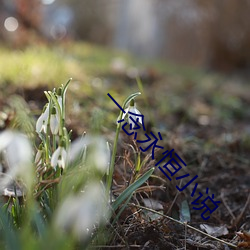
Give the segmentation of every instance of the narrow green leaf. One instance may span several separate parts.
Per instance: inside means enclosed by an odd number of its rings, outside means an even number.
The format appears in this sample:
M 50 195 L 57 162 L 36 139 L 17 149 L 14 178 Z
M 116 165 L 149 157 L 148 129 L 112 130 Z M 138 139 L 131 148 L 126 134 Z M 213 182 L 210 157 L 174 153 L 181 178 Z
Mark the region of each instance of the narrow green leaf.
M 128 98 L 124 101 L 122 109 L 123 108 L 124 109 L 127 105 L 128 103 L 129 105 L 130 101 L 142 93 L 138 92 L 135 92 L 137 93 L 134 93 L 127 97 Z
M 190 222 L 191 218 L 189 206 L 187 200 L 185 200 L 181 202 L 180 215 L 180 221 L 183 222 Z
M 119 218 L 122 212 L 123 212 L 131 198 L 132 198 L 133 194 L 134 193 L 131 193 L 123 205 L 119 210 L 119 211 L 114 219 L 112 223 L 113 226 Z
M 144 183 L 146 182 L 153 172 L 155 168 L 154 167 L 149 170 L 142 176 L 138 179 L 121 193 L 117 199 L 113 202 L 112 207 L 114 211 L 121 205 L 124 200 L 128 197 L 138 188 Z
M 7 214 L 2 211 L 2 208 L 0 208 L 0 228 L 2 228 L 4 239 L 5 239 L 6 247 L 7 250 L 21 250 L 20 242 L 17 234 L 13 227 L 9 223 Z
M 69 79 L 65 85 L 63 87 L 62 94 L 65 95 L 69 84 L 72 80 L 72 78 L 69 78 Z

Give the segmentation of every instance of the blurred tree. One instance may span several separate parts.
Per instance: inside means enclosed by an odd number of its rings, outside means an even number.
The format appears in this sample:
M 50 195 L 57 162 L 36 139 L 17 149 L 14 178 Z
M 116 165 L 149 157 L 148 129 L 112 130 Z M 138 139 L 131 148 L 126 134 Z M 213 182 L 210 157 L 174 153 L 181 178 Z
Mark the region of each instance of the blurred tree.
M 211 17 L 208 22 L 205 26 L 209 35 L 209 48 L 210 52 L 208 60 L 209 65 L 213 68 L 221 70 L 228 71 L 235 69 L 245 69 L 249 68 L 250 64 L 250 24 L 250 0 L 243 0 L 239 1 L 235 0 L 222 0 L 218 1 L 214 0 L 209 1 L 210 7 L 210 13 Z
M 1 9 L 0 14 L 0 18 L 3 24 L 0 29 L 0 38 L 7 42 L 10 42 L 16 46 L 21 46 L 26 44 L 30 42 L 36 36 L 41 36 L 40 25 L 42 20 L 41 15 L 41 4 L 40 0 L 8 0 L 10 1 L 1 0 L 0 3 Z
M 41 19 L 41 12 L 40 10 L 41 6 L 41 2 L 38 0 L 15 0 L 17 15 L 17 17 L 20 23 L 20 26 L 27 30 L 32 30 L 38 32 L 40 27 Z
M 78 39 L 83 39 L 92 42 L 104 44 L 109 44 L 112 40 L 112 22 L 110 22 L 110 15 L 112 15 L 112 7 L 113 1 L 91 0 L 64 0 L 64 3 L 68 3 L 72 9 L 74 14 L 73 29 L 74 29 L 75 37 Z

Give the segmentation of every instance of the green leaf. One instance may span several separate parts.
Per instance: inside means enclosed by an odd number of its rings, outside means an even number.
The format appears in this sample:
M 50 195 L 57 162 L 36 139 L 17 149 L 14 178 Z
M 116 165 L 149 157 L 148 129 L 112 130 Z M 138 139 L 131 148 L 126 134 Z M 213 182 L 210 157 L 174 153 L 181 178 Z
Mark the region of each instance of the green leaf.
M 187 200 L 185 200 L 181 202 L 180 215 L 180 221 L 183 222 L 188 222 L 192 219 L 191 218 L 189 206 Z
M 127 98 L 124 102 L 123 105 L 123 110 L 127 105 L 128 104 L 129 104 L 131 100 L 135 98 L 136 97 L 142 93 L 138 92 L 135 92 L 137 93 L 132 94 L 129 96 Z
M 4 239 L 5 239 L 6 247 L 7 250 L 21 250 L 20 242 L 18 236 L 16 232 L 9 222 L 8 218 L 7 213 L 3 212 L 2 208 L 0 208 L 0 228 L 2 228 Z
M 113 226 L 119 218 L 122 212 L 123 212 L 131 198 L 132 198 L 133 194 L 134 193 L 131 193 L 123 205 L 120 209 L 113 221 L 112 224 Z
M 113 202 L 112 207 L 114 211 L 121 205 L 124 200 L 128 197 L 138 188 L 144 183 L 146 182 L 153 172 L 155 168 L 154 167 L 149 170 L 142 176 L 138 179 L 121 193 L 117 199 Z

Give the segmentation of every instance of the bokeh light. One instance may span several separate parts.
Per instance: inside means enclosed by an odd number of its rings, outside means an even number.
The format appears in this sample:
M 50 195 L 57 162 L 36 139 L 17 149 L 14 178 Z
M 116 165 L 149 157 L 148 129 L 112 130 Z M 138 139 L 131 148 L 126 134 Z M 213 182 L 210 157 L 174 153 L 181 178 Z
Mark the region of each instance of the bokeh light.
M 42 4 L 46 5 L 50 5 L 50 4 L 54 3 L 55 0 L 42 0 L 42 2 L 41 0 Z
M 5 19 L 4 24 L 5 29 L 10 32 L 13 32 L 17 30 L 19 25 L 18 22 L 19 21 L 15 18 L 13 17 L 9 17 Z

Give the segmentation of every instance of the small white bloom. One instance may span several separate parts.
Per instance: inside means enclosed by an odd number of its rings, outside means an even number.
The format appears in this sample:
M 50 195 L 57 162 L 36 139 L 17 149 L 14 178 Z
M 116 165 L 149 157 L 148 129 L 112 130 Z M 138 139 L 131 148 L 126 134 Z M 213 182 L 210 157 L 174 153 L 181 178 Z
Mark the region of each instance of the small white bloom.
M 59 104 L 61 110 L 62 112 L 62 96 L 58 95 L 57 98 L 57 100 Z
M 62 112 L 62 87 L 58 88 L 56 97 L 61 110 Z
M 107 146 L 107 142 L 102 138 L 100 137 L 94 137 L 93 140 L 93 149 L 90 153 L 90 162 L 93 162 L 96 168 L 100 171 L 105 173 L 108 170 L 110 162 L 110 152 Z
M 102 222 L 106 222 L 109 213 L 108 204 L 104 199 L 105 193 L 100 183 L 96 182 L 89 185 L 81 194 L 68 196 L 63 202 L 56 214 L 55 224 L 56 228 L 63 232 L 69 233 L 69 232 L 79 239 L 84 240 L 89 237 L 93 231 L 95 226 Z
M 1 180 L 1 188 L 5 186 L 14 179 L 19 176 L 24 180 L 28 187 L 32 182 L 33 177 L 32 166 L 32 148 L 30 143 L 27 137 L 23 134 L 7 130 L 0 134 L 0 152 L 3 152 L 3 156 L 5 160 L 8 165 L 8 170 L 6 174 L 6 179 Z
M 60 168 L 64 169 L 66 164 L 67 157 L 67 153 L 63 146 L 59 146 L 54 152 L 51 159 L 51 166 L 54 168 L 56 168 L 57 164 Z
M 137 118 L 139 123 L 143 124 L 143 122 L 142 117 L 140 112 L 136 107 L 134 102 L 133 99 L 130 103 L 129 107 L 124 110 L 125 112 L 124 114 L 123 112 L 122 119 L 124 119 L 127 115 L 128 117 L 129 124 L 132 124 L 132 129 L 135 125 L 135 124 L 132 119 L 130 118 L 131 116 L 134 120 L 135 121 L 137 121 Z M 134 114 L 132 114 L 128 113 L 130 112 Z M 141 116 L 136 116 L 139 115 Z
M 54 107 L 53 106 L 50 118 L 50 129 L 52 134 L 54 135 L 58 134 L 60 124 L 59 121 L 59 116 L 56 108 Z
M 39 133 L 43 131 L 45 134 L 47 131 L 47 127 L 49 116 L 49 105 L 48 103 L 45 109 L 41 115 L 38 119 L 36 125 L 36 132 Z
M 108 147 L 107 148 L 107 143 L 102 137 L 96 136 L 91 136 L 87 135 L 82 138 L 79 138 L 72 143 L 69 149 L 68 158 L 68 162 L 71 163 L 75 161 L 79 156 L 80 156 L 84 157 L 82 159 L 83 161 L 87 160 L 88 162 L 87 166 L 93 166 L 97 169 L 102 172 L 106 172 L 109 166 L 110 160 L 110 151 Z M 87 148 L 88 150 L 88 155 L 84 154 L 84 151 L 85 153 Z

